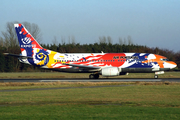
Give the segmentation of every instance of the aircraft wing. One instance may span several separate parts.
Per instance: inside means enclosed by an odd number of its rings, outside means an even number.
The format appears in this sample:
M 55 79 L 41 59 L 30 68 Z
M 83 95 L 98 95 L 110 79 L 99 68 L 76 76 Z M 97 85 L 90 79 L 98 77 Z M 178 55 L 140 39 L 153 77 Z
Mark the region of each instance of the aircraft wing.
M 20 58 L 24 59 L 22 58 L 26 59 L 29 58 L 33 59 L 33 57 L 29 56 L 24 56 L 16 54 L 7 53 L 3 53 L 4 55 L 17 57 Z
M 76 67 L 87 69 L 91 69 L 92 70 L 93 69 L 98 71 L 102 68 L 97 66 L 96 68 L 96 66 L 92 66 L 82 65 L 72 64 L 66 63 L 62 63 L 65 65 Z

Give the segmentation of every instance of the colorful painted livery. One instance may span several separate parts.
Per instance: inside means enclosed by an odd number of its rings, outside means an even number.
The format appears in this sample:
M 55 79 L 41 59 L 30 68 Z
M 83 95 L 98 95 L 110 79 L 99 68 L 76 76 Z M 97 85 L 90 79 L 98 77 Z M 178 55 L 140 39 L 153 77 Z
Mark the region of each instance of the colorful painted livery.
M 169 61 L 166 57 L 154 54 L 144 53 L 89 53 L 60 53 L 46 49 L 43 48 L 33 37 L 26 29 L 22 24 L 14 24 L 18 39 L 21 50 L 21 54 L 19 55 L 9 54 L 9 53 L 6 55 L 10 55 L 19 57 L 20 62 L 36 66 L 43 68 L 48 69 L 64 72 L 74 72 L 91 73 L 88 78 L 99 78 L 99 75 L 110 77 L 111 76 L 115 76 L 124 75 L 127 73 L 151 72 L 155 72 L 155 78 L 158 78 L 157 74 L 163 72 L 161 71 L 166 71 L 176 67 L 176 63 Z

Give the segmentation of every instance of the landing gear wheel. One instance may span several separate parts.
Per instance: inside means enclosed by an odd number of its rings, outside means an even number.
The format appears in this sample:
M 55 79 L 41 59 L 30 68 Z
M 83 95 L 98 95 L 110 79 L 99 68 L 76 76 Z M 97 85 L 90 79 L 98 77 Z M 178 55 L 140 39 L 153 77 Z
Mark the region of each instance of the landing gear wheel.
M 94 74 L 90 74 L 89 77 L 90 79 L 94 79 Z
M 99 74 L 94 74 L 94 79 L 98 79 L 99 78 Z
M 155 75 L 154 78 L 157 79 L 158 79 L 158 75 Z

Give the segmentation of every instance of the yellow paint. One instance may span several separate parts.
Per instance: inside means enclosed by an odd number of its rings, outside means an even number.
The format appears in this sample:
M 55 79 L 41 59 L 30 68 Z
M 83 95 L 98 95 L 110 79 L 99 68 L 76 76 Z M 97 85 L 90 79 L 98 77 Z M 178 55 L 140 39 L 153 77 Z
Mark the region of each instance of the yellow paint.
M 51 51 L 52 52 L 48 55 L 49 57 L 49 61 L 46 66 L 49 68 L 53 68 L 53 65 L 56 63 L 54 57 L 56 53 L 57 55 L 57 52 Z
M 43 60 L 36 65 L 44 65 L 45 64 L 44 61 L 46 60 L 47 56 L 45 56 L 44 59 L 45 60 Z
M 37 53 L 41 50 L 37 49 Z

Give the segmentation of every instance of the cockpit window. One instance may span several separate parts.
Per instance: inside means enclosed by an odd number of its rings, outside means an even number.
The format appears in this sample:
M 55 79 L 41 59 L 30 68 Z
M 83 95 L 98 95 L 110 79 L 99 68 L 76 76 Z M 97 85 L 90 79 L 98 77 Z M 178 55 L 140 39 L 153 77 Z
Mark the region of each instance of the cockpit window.
M 159 60 L 164 61 L 170 61 L 168 59 L 162 58 Z

